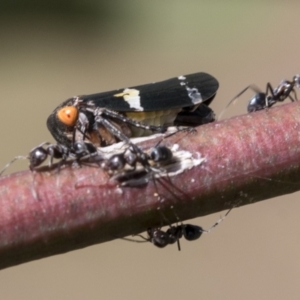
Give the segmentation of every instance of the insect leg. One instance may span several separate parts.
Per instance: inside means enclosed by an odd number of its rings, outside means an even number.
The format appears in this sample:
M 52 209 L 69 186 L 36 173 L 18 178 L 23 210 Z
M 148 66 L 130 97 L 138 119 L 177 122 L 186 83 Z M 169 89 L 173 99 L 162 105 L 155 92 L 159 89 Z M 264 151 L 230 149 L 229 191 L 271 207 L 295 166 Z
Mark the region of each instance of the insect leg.
M 144 164 L 145 168 L 147 166 L 149 166 L 148 158 L 146 154 L 136 145 L 130 141 L 130 139 L 117 128 L 108 120 L 104 118 L 100 115 L 97 115 L 95 118 L 95 122 L 102 125 L 107 129 L 109 130 L 111 134 L 112 134 L 122 141 L 123 141 L 128 144 L 133 151 L 138 154 L 140 161 Z M 97 127 L 99 126 L 97 125 L 96 125 Z
M 266 108 L 270 107 L 274 105 L 278 99 L 276 98 L 278 98 L 278 94 L 275 94 L 273 89 L 272 85 L 268 82 L 266 86 L 266 91 L 265 96 L 266 94 L 265 101 L 265 106 Z M 271 94 L 271 97 L 267 95 Z

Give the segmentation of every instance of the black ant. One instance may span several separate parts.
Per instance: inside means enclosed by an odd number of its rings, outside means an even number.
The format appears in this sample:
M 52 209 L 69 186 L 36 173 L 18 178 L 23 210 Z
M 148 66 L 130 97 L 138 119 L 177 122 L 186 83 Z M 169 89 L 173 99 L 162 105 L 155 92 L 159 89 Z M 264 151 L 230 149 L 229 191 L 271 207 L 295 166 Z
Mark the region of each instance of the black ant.
M 148 228 L 147 231 L 148 237 L 146 238 L 141 235 L 137 235 L 145 241 L 138 241 L 126 238 L 122 238 L 125 240 L 137 242 L 150 242 L 154 245 L 159 248 L 163 248 L 168 245 L 173 244 L 177 242 L 178 250 L 181 250 L 180 244 L 180 240 L 183 236 L 187 241 L 193 241 L 199 239 L 203 233 L 208 233 L 217 226 L 225 219 L 232 209 L 231 207 L 224 216 L 219 219 L 213 226 L 206 230 L 199 226 L 191 224 L 185 224 L 181 223 L 180 225 L 171 226 L 165 231 L 160 228 Z
M 245 92 L 249 89 L 253 90 L 256 94 L 252 97 L 248 104 L 247 109 L 248 113 L 253 112 L 267 108 L 271 107 L 278 102 L 283 102 L 287 97 L 293 102 L 297 100 L 297 96 L 295 88 L 300 89 L 300 74 L 298 74 L 293 77 L 292 81 L 285 80 L 281 81 L 279 85 L 274 89 L 270 83 L 268 82 L 266 86 L 266 92 L 264 93 L 258 88 L 254 85 L 250 85 L 243 90 L 236 96 L 231 100 L 219 116 L 219 119 L 230 105 Z
M 86 142 L 80 141 L 73 144 L 72 148 L 68 148 L 59 144 L 53 144 L 45 142 L 32 149 L 27 156 L 17 156 L 4 167 L 0 172 L 0 177 L 6 169 L 17 160 L 22 159 L 29 159 L 29 169 L 32 171 L 39 167 L 49 157 L 48 167 L 51 168 L 53 164 L 53 159 L 60 159 L 58 169 L 65 161 L 70 160 L 79 163 L 80 158 L 89 158 L 89 162 L 94 163 L 99 163 L 102 168 L 111 173 L 123 170 L 126 164 L 132 167 L 133 171 L 136 167 L 137 163 L 140 163 L 143 167 L 145 172 L 151 172 L 149 161 L 152 161 L 159 166 L 160 163 L 168 161 L 172 159 L 172 152 L 168 147 L 159 145 L 151 149 L 150 154 L 143 153 L 142 157 L 132 149 L 129 147 L 123 152 L 118 154 L 114 154 L 109 157 L 104 158 L 104 156 L 99 153 L 94 145 Z
M 108 171 L 123 170 L 126 164 L 130 166 L 135 169 L 138 162 L 142 165 L 146 171 L 150 172 L 151 170 L 150 166 L 149 161 L 152 161 L 157 164 L 164 163 L 169 161 L 173 158 L 173 154 L 171 150 L 167 147 L 162 145 L 157 145 L 150 150 L 149 154 L 143 153 L 143 155 L 138 155 L 141 153 L 137 153 L 129 146 L 124 152 L 112 155 L 109 159 L 104 160 L 101 166 Z
M 90 143 L 79 142 L 75 142 L 71 150 L 59 144 L 53 144 L 46 142 L 44 142 L 31 150 L 28 156 L 17 156 L 11 161 L 0 171 L 0 177 L 6 169 L 17 160 L 22 159 L 29 159 L 29 167 L 31 171 L 38 167 L 49 157 L 49 164 L 48 162 L 49 169 L 53 164 L 53 159 L 60 159 L 59 165 L 63 164 L 66 160 L 70 158 L 76 161 L 83 157 L 91 154 L 96 152 L 96 148 Z

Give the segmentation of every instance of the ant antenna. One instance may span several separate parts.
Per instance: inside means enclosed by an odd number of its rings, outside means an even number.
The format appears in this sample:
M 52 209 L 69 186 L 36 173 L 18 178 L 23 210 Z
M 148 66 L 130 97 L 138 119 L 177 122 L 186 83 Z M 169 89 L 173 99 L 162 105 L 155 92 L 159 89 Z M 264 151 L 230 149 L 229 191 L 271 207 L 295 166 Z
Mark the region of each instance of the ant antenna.
M 27 156 L 16 156 L 15 158 L 10 161 L 10 162 L 6 164 L 0 172 L 0 176 L 2 176 L 2 175 L 5 171 L 7 169 L 16 161 L 18 160 L 22 160 L 29 159 L 29 157 Z
M 249 89 L 253 90 L 257 94 L 261 92 L 261 91 L 257 86 L 253 85 L 250 85 L 245 88 L 239 93 L 231 100 L 229 102 L 223 110 L 222 110 L 217 119 L 218 121 L 221 120 L 221 119 L 224 114 L 228 109 L 231 105 L 235 103 L 239 97 L 243 94 Z
M 213 229 L 219 225 L 220 223 L 224 221 L 224 220 L 231 211 L 234 208 L 230 208 L 226 213 L 225 215 L 220 217 L 220 219 L 216 222 L 215 223 L 215 224 L 208 229 L 207 230 L 203 229 L 202 229 L 204 233 L 208 233 L 212 231 L 212 229 Z

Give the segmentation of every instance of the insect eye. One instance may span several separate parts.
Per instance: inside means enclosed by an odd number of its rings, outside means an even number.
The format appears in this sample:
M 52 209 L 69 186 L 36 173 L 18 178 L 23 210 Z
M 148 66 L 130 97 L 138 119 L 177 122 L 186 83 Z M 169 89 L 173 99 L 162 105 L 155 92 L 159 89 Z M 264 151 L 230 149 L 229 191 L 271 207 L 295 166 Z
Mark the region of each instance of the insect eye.
M 58 111 L 57 114 L 58 119 L 64 124 L 68 126 L 75 126 L 76 123 L 78 119 L 79 112 L 77 108 L 73 106 L 65 106 Z

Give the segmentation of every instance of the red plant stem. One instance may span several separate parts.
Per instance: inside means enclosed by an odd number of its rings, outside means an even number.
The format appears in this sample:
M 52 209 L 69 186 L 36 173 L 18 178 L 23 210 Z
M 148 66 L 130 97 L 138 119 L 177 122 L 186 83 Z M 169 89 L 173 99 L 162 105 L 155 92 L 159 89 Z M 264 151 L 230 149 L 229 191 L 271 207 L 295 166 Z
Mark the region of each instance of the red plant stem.
M 296 102 L 267 110 L 241 116 L 199 127 L 196 134 L 188 133 L 179 133 L 163 141 L 167 146 L 177 143 L 179 148 L 191 151 L 195 157 L 200 156 L 207 160 L 200 165 L 168 179 L 158 179 L 141 188 L 120 187 L 100 168 L 85 167 L 79 168 L 67 167 L 59 171 L 43 172 L 34 172 L 26 171 L 12 174 L 0 179 L 0 268 L 7 267 L 122 237 L 144 231 L 149 227 L 155 227 L 168 220 L 173 223 L 178 215 L 181 221 L 241 205 L 244 205 L 298 190 L 300 186 L 299 182 L 300 152 L 300 103 Z M 162 215 L 156 211 L 161 207 Z M 151 141 L 152 147 L 156 143 Z

